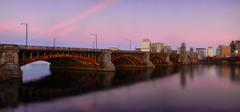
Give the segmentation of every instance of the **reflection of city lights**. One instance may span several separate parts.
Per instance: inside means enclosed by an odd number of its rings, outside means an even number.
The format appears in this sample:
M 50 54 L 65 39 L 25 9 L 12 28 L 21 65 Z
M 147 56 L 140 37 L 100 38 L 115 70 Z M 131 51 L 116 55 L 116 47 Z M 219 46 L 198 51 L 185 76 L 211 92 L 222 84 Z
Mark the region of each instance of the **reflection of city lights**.
M 215 74 L 213 73 L 214 71 L 213 67 L 209 67 L 207 72 L 209 76 L 213 76 Z
M 235 54 L 238 54 L 238 50 L 235 50 Z
M 238 69 L 235 69 L 235 73 L 238 74 L 239 74 L 238 71 Z

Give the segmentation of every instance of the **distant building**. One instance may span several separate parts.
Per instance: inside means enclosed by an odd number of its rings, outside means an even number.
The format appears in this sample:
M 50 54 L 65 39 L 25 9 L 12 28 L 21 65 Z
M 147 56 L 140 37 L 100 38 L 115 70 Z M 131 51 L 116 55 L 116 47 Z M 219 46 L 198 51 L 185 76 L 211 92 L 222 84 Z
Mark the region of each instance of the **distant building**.
M 174 54 L 178 54 L 177 51 L 178 50 L 172 50 L 173 55 Z
M 231 50 L 231 54 L 234 55 L 240 55 L 240 40 L 234 41 L 236 42 L 232 41 L 230 44 Z
M 231 56 L 231 47 L 227 45 L 219 45 L 219 47 L 218 47 L 220 51 L 219 56 L 222 57 L 227 57 Z
M 141 48 L 135 48 L 135 51 L 141 51 Z
M 194 48 L 191 47 L 190 50 L 189 54 L 192 55 L 194 54 Z
M 120 49 L 116 47 L 109 47 L 108 49 L 113 51 L 118 50 Z
M 232 55 L 236 55 L 236 49 L 237 51 L 235 43 L 233 40 L 230 44 L 231 49 L 231 53 Z
M 167 45 L 165 47 L 164 45 L 163 52 L 164 53 L 172 53 L 172 49 L 171 46 Z
M 180 52 L 180 54 L 186 54 L 186 43 L 181 43 Z
M 235 43 L 236 47 L 236 51 L 235 51 L 237 55 L 240 55 L 240 40 L 237 40 Z
M 208 47 L 207 52 L 207 56 L 209 57 L 213 57 L 214 55 L 214 51 L 213 47 Z
M 157 42 L 155 43 L 151 43 L 150 46 L 151 47 L 150 51 L 153 52 L 160 52 L 158 53 L 163 52 L 164 47 L 164 43 Z
M 151 41 L 150 40 L 146 38 L 147 39 L 143 39 L 141 45 L 141 51 L 151 52 L 150 51 L 150 45 Z
M 200 59 L 204 59 L 206 56 L 206 48 L 196 48 L 196 55 L 197 53 Z
M 216 56 L 220 57 L 220 49 L 219 46 L 216 50 Z
M 177 48 L 176 53 L 179 54 L 180 54 L 180 48 Z

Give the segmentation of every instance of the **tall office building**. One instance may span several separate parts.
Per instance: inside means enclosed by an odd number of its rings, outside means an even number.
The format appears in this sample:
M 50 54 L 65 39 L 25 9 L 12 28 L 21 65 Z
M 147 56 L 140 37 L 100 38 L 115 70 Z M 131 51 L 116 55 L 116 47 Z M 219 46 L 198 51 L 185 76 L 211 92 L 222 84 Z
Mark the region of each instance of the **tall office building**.
M 232 41 L 230 44 L 231 50 L 231 54 L 234 55 L 240 55 L 240 40 L 236 40 L 238 41 Z
M 236 55 L 236 46 L 234 41 L 233 40 L 230 44 L 231 49 L 231 53 L 232 55 Z
M 237 55 L 240 55 L 240 40 L 237 40 L 235 43 L 236 47 L 236 51 L 235 51 Z
M 172 53 L 172 49 L 171 46 L 167 45 L 165 47 L 164 45 L 163 52 L 164 53 Z
M 184 43 L 181 43 L 180 52 L 180 54 L 186 54 L 186 43 L 182 42 Z
M 192 46 L 190 49 L 190 55 L 193 55 L 194 53 L 194 48 Z
M 231 47 L 227 45 L 219 45 L 218 49 L 219 47 L 219 56 L 222 57 L 227 57 L 231 56 Z
M 157 42 L 155 43 L 151 43 L 150 46 L 151 47 L 150 51 L 153 52 L 159 52 L 157 53 L 163 52 L 164 48 L 164 43 Z
M 216 50 L 216 56 L 220 57 L 220 49 L 219 46 Z
M 143 39 L 141 45 L 141 51 L 150 52 L 150 45 L 151 41 L 147 38 L 145 39 Z
M 214 51 L 213 47 L 208 47 L 207 53 L 208 57 L 213 57 L 214 55 Z
M 199 56 L 200 59 L 204 59 L 206 56 L 206 48 L 196 48 L 196 52 Z

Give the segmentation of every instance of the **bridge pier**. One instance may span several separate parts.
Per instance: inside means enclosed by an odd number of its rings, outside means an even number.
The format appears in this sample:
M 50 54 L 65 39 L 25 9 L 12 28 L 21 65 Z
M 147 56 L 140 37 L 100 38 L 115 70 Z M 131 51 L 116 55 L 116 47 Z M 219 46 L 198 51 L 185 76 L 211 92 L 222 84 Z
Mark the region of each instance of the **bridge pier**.
M 179 60 L 180 64 L 189 64 L 188 59 L 188 55 L 186 54 L 181 54 L 178 60 Z
M 20 67 L 18 63 L 18 51 L 19 51 L 17 46 L 13 45 L 0 45 L 0 80 L 18 79 L 20 79 L 22 78 L 22 73 Z
M 193 56 L 195 55 L 191 56 L 190 61 L 191 64 L 197 64 L 198 62 L 197 56 Z
M 165 59 L 168 65 L 173 65 L 173 64 L 170 60 L 170 55 L 168 53 Z
M 144 67 L 149 68 L 155 68 L 155 65 L 151 62 L 150 57 L 150 53 L 149 52 L 145 52 L 143 56 L 143 59 Z
M 115 67 L 111 60 L 111 51 L 103 51 L 100 55 L 98 59 L 100 63 L 100 69 L 98 70 L 103 71 L 115 71 Z

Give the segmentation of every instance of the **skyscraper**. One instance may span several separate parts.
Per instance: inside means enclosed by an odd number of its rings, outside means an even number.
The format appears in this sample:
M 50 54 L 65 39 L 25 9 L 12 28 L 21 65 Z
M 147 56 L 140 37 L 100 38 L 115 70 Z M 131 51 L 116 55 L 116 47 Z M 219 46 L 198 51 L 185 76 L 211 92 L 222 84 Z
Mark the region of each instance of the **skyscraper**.
M 151 52 L 150 51 L 150 45 L 151 41 L 147 38 L 145 39 L 143 39 L 141 45 L 141 51 Z
M 160 52 L 158 53 L 163 52 L 164 48 L 164 43 L 157 42 L 155 43 L 151 43 L 150 46 L 151 47 L 150 51 L 153 52 Z
M 240 55 L 240 40 L 234 41 L 236 42 L 232 41 L 230 44 L 231 50 L 231 54 L 234 55 Z
M 222 57 L 227 57 L 231 56 L 231 47 L 227 45 L 219 45 L 218 49 L 219 47 L 219 56 Z
M 214 54 L 212 53 L 214 52 L 213 47 L 208 47 L 207 53 L 208 57 L 213 57 Z
M 184 43 L 181 43 L 180 52 L 180 54 L 186 54 L 186 43 L 182 42 Z
M 196 52 L 199 56 L 200 59 L 204 59 L 206 56 L 206 48 L 196 48 Z
M 219 46 L 216 50 L 216 56 L 220 57 L 220 49 Z
M 172 53 L 172 49 L 171 46 L 167 45 L 165 47 L 164 45 L 163 52 L 164 53 Z
M 190 55 L 193 55 L 194 53 L 194 48 L 192 46 L 190 49 Z

